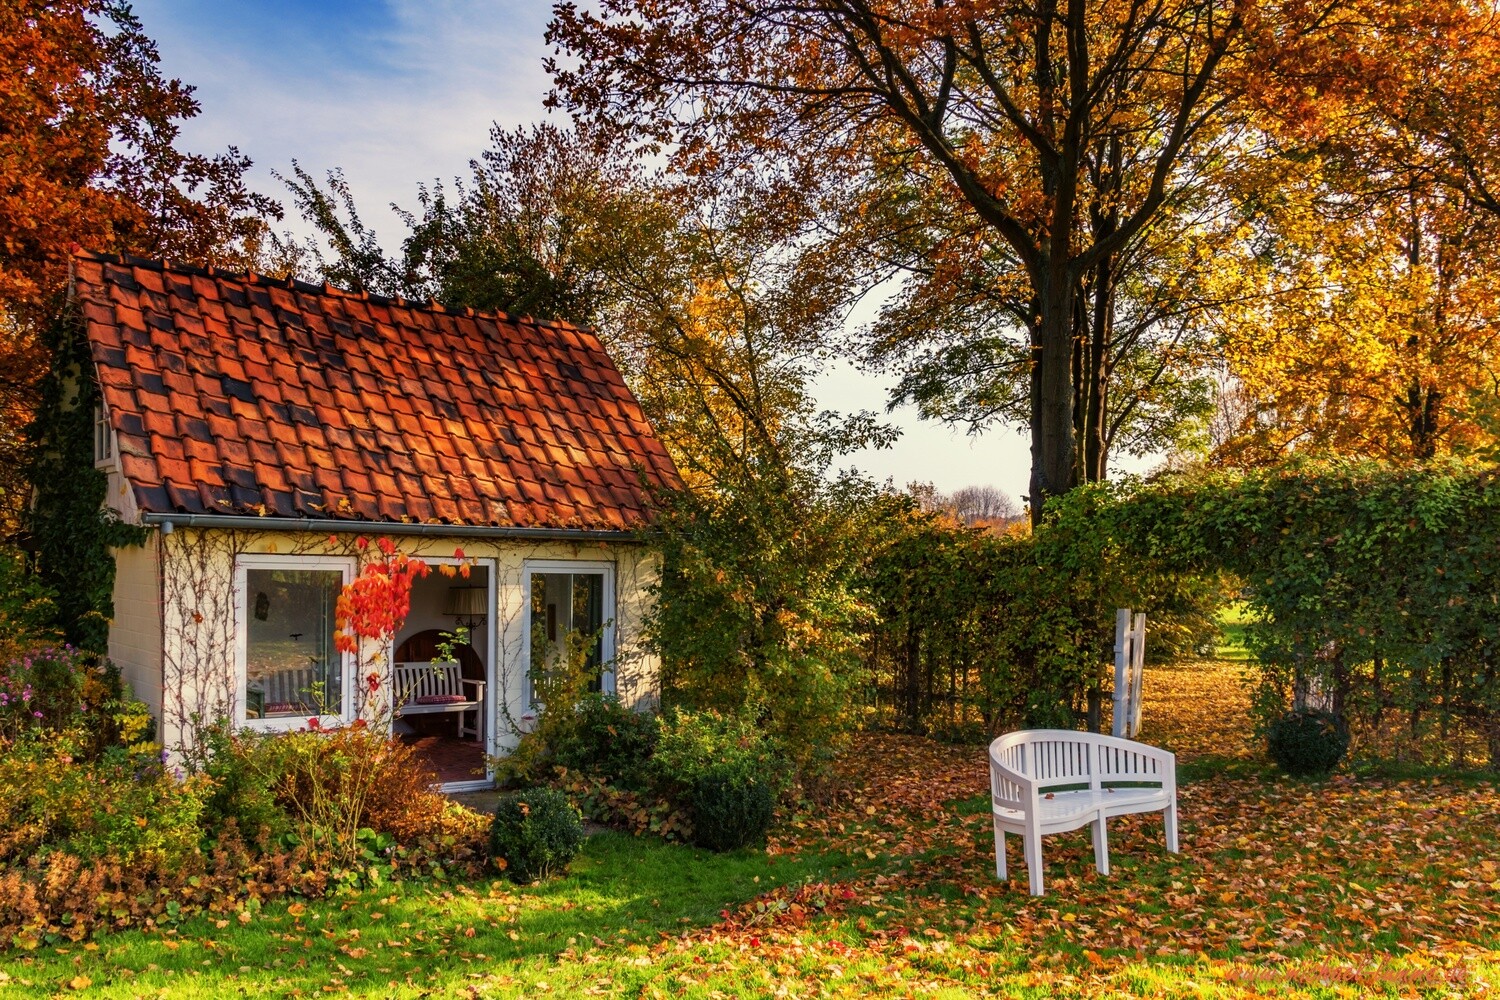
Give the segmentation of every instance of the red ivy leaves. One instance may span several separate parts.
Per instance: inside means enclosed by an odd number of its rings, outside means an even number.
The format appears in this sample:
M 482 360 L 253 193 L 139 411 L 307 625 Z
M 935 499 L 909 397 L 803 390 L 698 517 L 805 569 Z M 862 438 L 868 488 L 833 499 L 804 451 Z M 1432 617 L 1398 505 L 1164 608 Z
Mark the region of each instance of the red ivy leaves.
M 412 580 L 428 575 L 429 568 L 425 562 L 398 551 L 389 537 L 376 539 L 376 547 L 385 558 L 367 563 L 359 575 L 342 589 L 336 607 L 337 647 L 341 652 L 356 653 L 361 639 L 388 642 L 395 636 L 409 612 Z M 370 542 L 361 536 L 355 543 L 360 550 L 368 549 Z

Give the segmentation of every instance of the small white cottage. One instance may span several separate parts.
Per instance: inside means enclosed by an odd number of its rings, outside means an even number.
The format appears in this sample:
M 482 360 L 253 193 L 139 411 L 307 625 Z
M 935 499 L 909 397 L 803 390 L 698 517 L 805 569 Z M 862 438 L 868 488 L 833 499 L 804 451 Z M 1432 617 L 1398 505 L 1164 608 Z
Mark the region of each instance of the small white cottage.
M 454 309 L 257 276 L 81 253 L 76 260 L 75 294 L 103 397 L 96 419 L 96 463 L 110 477 L 109 504 L 122 520 L 151 529 L 145 546 L 118 550 L 110 653 L 135 693 L 157 716 L 164 745 L 179 750 L 194 743 L 200 725 L 218 719 L 264 731 L 349 722 L 362 710 L 367 663 L 380 663 L 386 691 L 397 664 L 430 661 L 443 634 L 465 626 L 471 636 L 437 687 L 424 686 L 393 722 L 398 732 L 421 743 L 452 788 L 484 781 L 483 758 L 513 745 L 530 707 L 529 665 L 574 635 L 598 636 L 588 654 L 601 688 L 639 706 L 658 697 L 658 665 L 642 646 L 641 626 L 660 562 L 640 531 L 649 524 L 649 489 L 679 484 L 672 462 L 595 334 L 567 324 Z M 410 615 L 388 649 L 347 655 L 335 647 L 335 605 L 340 592 L 377 553 L 381 536 L 435 568 L 462 566 L 468 576 L 434 572 L 414 583 Z

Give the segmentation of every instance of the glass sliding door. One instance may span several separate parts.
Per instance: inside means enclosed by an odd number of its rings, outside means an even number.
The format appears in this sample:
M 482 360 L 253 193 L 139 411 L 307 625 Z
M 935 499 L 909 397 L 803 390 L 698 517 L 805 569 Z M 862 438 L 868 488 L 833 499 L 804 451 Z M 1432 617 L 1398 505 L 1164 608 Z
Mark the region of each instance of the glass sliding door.
M 569 666 L 589 673 L 588 690 L 612 693 L 614 688 L 613 673 L 609 668 L 613 655 L 613 567 L 600 564 L 534 563 L 528 565 L 530 668 L 532 679 Z M 533 691 L 528 700 L 536 700 Z

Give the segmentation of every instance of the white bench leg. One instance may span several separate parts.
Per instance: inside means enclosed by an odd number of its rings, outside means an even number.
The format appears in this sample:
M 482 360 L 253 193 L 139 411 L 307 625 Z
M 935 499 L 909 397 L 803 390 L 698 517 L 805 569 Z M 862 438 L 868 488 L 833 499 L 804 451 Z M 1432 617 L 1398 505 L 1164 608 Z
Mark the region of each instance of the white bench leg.
M 998 879 L 1004 881 L 1008 879 L 1006 856 L 1006 835 L 999 822 L 997 817 L 994 823 L 995 846 L 996 854 L 996 870 Z
M 1096 869 L 1100 875 L 1108 875 L 1110 870 L 1105 818 L 1100 814 L 1092 824 L 1093 846 L 1095 855 Z
M 1024 853 L 1028 871 L 1030 894 L 1034 896 L 1044 895 L 1042 864 L 1041 834 L 1034 830 L 1023 834 Z
M 1164 828 L 1168 852 L 1179 853 L 1177 814 L 1177 806 L 1175 800 L 1164 810 Z

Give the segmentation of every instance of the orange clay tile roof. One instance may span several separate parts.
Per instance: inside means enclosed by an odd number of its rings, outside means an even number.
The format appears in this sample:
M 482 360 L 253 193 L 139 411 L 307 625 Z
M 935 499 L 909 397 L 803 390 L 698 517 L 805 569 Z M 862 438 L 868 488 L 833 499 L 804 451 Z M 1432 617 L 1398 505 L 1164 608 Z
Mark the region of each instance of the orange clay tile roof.
M 143 512 L 605 530 L 633 529 L 649 519 L 645 484 L 679 484 L 672 462 L 595 334 L 567 324 L 437 307 L 277 279 L 82 253 L 75 256 L 76 293 L 111 425 L 117 434 L 121 470 Z

